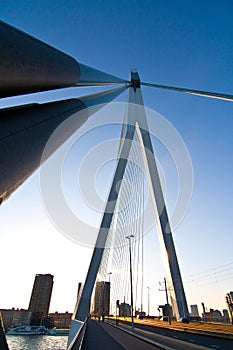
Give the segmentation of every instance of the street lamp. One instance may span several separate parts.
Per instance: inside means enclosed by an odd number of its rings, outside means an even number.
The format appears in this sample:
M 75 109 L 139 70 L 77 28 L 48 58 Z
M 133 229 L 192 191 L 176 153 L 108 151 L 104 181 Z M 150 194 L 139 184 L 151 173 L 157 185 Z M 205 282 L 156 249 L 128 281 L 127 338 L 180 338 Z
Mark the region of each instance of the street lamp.
M 132 332 L 134 332 L 134 323 L 133 306 L 133 290 L 132 273 L 132 261 L 131 244 L 131 238 L 135 237 L 133 236 L 135 235 L 128 235 L 130 236 L 126 236 L 126 239 L 130 240 L 129 241 L 129 249 L 130 265 L 130 278 L 131 294 L 131 311 L 132 327 Z
M 150 313 L 150 307 L 149 309 L 150 305 L 150 287 L 147 287 L 148 291 L 148 318 Z
M 168 307 L 168 317 L 169 325 L 171 325 L 171 320 L 170 309 L 170 305 L 168 299 L 168 292 L 166 279 L 164 276 L 164 281 L 166 296 L 166 300 Z
M 161 291 L 165 291 L 166 293 L 166 302 L 168 315 L 167 315 L 168 317 L 169 325 L 171 325 L 171 316 L 173 316 L 169 313 L 171 313 L 171 310 L 168 298 L 168 291 L 166 279 L 164 276 L 164 282 L 158 282 L 160 283 L 158 284 L 162 285 L 162 283 L 164 283 L 164 289 L 158 289 Z
M 110 272 L 108 273 L 109 277 L 109 284 L 110 282 L 110 275 L 112 275 L 112 272 Z
M 108 273 L 109 277 L 109 313 L 111 316 L 111 290 L 110 277 L 112 274 L 112 272 L 110 272 Z

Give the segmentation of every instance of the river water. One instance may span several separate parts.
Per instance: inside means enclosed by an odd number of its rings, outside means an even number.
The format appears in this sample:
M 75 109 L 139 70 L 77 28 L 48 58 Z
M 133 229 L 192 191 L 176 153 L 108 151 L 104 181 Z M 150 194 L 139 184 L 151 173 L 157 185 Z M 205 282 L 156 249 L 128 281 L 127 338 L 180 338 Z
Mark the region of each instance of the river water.
M 65 350 L 67 345 L 68 336 L 50 336 L 46 335 L 46 336 L 41 335 L 21 336 L 16 336 L 8 335 L 7 338 L 7 342 L 10 350 Z

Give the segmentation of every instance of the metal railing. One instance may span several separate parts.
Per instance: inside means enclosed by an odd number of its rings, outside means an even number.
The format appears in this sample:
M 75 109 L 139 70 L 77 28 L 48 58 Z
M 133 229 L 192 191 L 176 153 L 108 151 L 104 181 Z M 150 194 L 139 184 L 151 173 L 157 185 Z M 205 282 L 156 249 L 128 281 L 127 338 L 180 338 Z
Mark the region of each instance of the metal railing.
M 73 319 L 72 322 L 75 329 L 75 323 L 77 329 L 76 333 L 73 337 L 69 344 L 69 340 L 68 343 L 67 350 L 80 350 L 82 347 L 82 345 L 86 329 L 87 323 L 87 319 L 86 317 L 84 321 L 81 321 Z M 69 338 L 70 336 L 72 337 L 70 333 Z

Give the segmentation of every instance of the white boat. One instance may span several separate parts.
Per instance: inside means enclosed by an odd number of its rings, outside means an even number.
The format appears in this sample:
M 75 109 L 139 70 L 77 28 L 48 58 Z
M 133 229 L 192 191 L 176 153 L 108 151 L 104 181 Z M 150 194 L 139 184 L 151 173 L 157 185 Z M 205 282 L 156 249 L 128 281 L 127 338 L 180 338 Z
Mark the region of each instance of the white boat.
M 7 335 L 45 335 L 47 332 L 47 328 L 43 326 L 20 326 L 12 328 L 11 328 L 7 331 Z
M 47 335 L 58 336 L 65 336 L 69 335 L 69 329 L 58 329 L 55 327 L 53 328 L 52 329 L 48 331 Z

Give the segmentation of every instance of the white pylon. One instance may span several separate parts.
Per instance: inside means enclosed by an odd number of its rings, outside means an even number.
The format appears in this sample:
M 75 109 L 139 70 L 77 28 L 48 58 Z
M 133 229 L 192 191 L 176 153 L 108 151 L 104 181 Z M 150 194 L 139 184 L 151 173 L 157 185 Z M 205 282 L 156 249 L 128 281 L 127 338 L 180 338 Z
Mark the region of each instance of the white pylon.
M 138 134 L 145 166 L 154 211 L 157 230 L 162 246 L 164 246 L 167 253 L 168 261 L 168 278 L 171 287 L 169 291 L 174 313 L 177 319 L 184 317 L 188 318 L 189 314 L 185 295 L 171 230 L 159 176 L 146 118 L 140 86 L 140 81 L 139 76 L 136 70 L 131 70 L 131 82 L 129 86 L 129 94 L 126 117 L 123 124 L 123 130 L 119 158 L 105 210 L 102 220 L 98 236 L 87 275 L 82 294 L 74 314 L 74 319 L 82 319 L 89 314 L 92 293 L 104 250 L 105 245 L 115 209 L 119 191 L 119 187 L 116 191 L 116 185 L 121 183 L 123 178 L 128 158 L 135 132 Z

